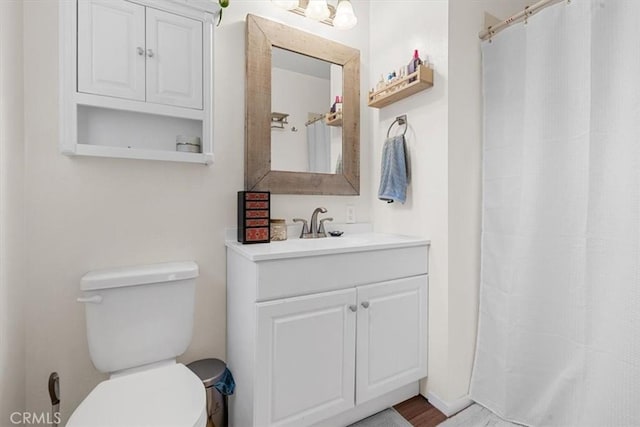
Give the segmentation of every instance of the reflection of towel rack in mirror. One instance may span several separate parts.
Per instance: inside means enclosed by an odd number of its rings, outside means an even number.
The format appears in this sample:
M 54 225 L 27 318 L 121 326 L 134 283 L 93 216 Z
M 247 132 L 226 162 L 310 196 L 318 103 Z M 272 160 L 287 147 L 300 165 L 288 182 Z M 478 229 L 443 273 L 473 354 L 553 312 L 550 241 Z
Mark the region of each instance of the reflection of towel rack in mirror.
M 406 115 L 402 115 L 397 117 L 396 118 L 391 124 L 388 129 L 387 136 L 387 138 L 389 138 L 390 132 L 394 125 L 394 124 L 398 123 L 399 127 L 400 126 L 404 125 L 405 127 L 403 132 L 402 135 L 403 136 L 405 135 L 408 127 L 407 117 Z
M 274 129 L 283 129 L 285 128 L 284 124 L 289 124 L 287 119 L 289 115 L 290 114 L 284 113 L 272 112 L 271 115 L 271 128 Z
M 286 124 L 289 124 L 288 121 L 289 114 L 285 113 L 271 112 L 271 129 L 280 129 L 284 130 Z M 294 126 L 292 126 L 291 129 L 292 132 L 298 132 L 298 129 Z

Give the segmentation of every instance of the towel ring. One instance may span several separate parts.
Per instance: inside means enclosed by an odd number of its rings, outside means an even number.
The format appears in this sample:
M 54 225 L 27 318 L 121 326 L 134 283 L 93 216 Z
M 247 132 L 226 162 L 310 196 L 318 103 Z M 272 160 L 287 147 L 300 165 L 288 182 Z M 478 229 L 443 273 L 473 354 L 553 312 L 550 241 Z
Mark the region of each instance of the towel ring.
M 402 136 L 405 136 L 408 127 L 407 120 L 407 116 L 405 115 L 401 115 L 403 116 L 398 116 L 391 124 L 389 128 L 388 127 L 387 137 L 388 139 L 391 130 L 396 122 L 400 126 L 404 125 L 405 127 L 404 132 L 403 130 Z

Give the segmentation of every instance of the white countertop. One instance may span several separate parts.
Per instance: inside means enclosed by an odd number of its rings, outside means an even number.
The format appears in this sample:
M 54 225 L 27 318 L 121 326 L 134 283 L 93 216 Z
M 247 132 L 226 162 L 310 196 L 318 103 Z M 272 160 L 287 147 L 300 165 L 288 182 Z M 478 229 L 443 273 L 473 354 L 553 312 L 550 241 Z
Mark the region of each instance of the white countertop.
M 289 238 L 288 240 L 257 244 L 242 244 L 233 239 L 226 240 L 226 246 L 230 249 L 235 251 L 252 261 L 262 261 L 278 259 L 305 257 L 344 253 L 368 251 L 419 246 L 428 246 L 431 242 L 422 238 L 401 235 L 369 232 L 358 232 L 352 233 L 346 232 L 340 237 L 331 237 L 312 239 Z

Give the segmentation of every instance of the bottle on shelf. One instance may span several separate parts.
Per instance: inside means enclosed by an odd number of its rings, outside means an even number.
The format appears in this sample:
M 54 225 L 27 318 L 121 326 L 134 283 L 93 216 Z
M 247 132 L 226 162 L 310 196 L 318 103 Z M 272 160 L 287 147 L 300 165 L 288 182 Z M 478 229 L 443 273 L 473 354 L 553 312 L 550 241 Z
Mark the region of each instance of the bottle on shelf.
M 330 109 L 330 113 L 335 113 L 336 111 L 336 106 L 339 101 L 339 96 L 337 96 L 336 95 L 335 100 Z
M 342 112 L 343 107 L 342 96 L 336 96 L 335 108 L 335 112 L 340 113 Z
M 408 74 L 411 74 L 417 71 L 420 64 L 421 65 L 422 64 L 422 60 L 420 59 L 418 49 L 415 49 L 414 52 L 412 60 L 409 63 L 407 69 Z M 409 79 L 409 83 L 416 80 L 417 78 L 418 77 L 413 77 Z
M 406 77 L 407 73 L 407 67 L 408 66 L 404 65 L 400 67 L 398 71 L 398 75 L 400 79 L 404 79 Z M 407 81 L 403 81 L 399 87 L 398 89 L 402 88 L 407 85 Z

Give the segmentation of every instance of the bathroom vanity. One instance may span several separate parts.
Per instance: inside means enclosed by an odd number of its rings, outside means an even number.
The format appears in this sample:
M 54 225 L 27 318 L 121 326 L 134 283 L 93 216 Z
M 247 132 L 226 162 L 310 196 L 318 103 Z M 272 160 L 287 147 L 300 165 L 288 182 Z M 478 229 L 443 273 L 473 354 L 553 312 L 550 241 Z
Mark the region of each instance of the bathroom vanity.
M 227 239 L 227 363 L 237 382 L 236 394 L 230 398 L 230 425 L 235 427 L 258 426 L 274 426 L 345 425 L 384 409 L 418 393 L 418 380 L 427 376 L 427 337 L 428 241 L 411 237 L 374 233 L 347 233 L 340 238 L 295 239 L 267 244 L 243 245 Z

